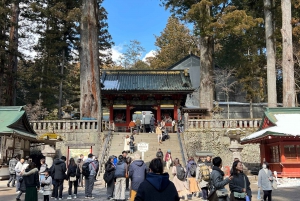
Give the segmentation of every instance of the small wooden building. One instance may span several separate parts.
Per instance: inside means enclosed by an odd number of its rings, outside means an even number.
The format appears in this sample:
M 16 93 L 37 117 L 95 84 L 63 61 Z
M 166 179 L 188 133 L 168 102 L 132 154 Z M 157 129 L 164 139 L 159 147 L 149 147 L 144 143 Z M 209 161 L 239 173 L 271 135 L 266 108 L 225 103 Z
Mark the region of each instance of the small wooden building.
M 242 144 L 255 143 L 260 143 L 261 162 L 265 161 L 269 163 L 271 171 L 277 171 L 279 177 L 300 177 L 300 108 L 267 108 L 263 116 L 262 123 L 258 131 L 240 140 Z

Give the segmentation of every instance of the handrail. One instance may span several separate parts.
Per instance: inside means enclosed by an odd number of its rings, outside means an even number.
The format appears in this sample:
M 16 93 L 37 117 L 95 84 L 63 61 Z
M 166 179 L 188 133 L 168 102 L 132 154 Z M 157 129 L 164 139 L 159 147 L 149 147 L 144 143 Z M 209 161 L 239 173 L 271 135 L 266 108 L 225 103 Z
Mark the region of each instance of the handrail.
M 186 160 L 184 152 L 182 143 L 181 139 L 180 134 L 178 131 L 178 128 L 177 131 L 177 135 L 180 147 L 182 156 L 182 161 L 183 159 L 182 164 L 186 165 L 184 164 L 186 164 Z
M 101 171 L 101 167 L 104 162 L 105 158 L 108 153 L 107 151 L 109 143 L 111 140 L 112 134 L 111 136 L 112 131 L 110 131 L 112 130 L 108 131 L 108 133 L 104 143 L 102 151 L 99 162 L 99 169 L 97 173 L 97 180 L 98 178 L 99 177 L 102 170 Z

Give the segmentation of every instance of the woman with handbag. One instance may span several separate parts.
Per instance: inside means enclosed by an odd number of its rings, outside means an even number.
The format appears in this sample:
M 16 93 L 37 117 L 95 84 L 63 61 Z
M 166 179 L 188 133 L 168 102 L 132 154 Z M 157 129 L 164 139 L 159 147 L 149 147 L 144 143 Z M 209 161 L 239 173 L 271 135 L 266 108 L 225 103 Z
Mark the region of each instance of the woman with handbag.
M 260 188 L 262 189 L 264 193 L 263 200 L 266 201 L 267 197 L 268 199 L 268 201 L 272 201 L 272 183 L 277 181 L 273 181 L 273 176 L 271 171 L 269 168 L 269 164 L 266 162 L 264 162 L 262 166 L 262 168 L 259 172 L 258 177 L 258 189 L 260 192 Z
M 231 176 L 225 179 L 224 178 L 224 173 L 221 169 L 222 167 L 222 159 L 219 157 L 215 157 L 212 162 L 213 164 L 212 171 L 210 177 L 210 182 L 211 180 L 210 187 L 210 192 L 208 196 L 208 200 L 211 201 L 226 201 L 229 199 L 228 194 L 229 194 L 227 190 L 226 188 L 225 190 L 225 185 L 226 185 L 230 182 L 233 177 Z
M 229 186 L 231 192 L 230 196 L 230 200 L 233 201 L 245 201 L 243 200 L 249 201 L 251 200 L 252 194 L 248 177 L 243 173 L 243 167 L 242 162 L 238 161 L 235 161 L 233 164 L 232 169 L 233 179 L 230 181 Z
M 114 180 L 115 172 L 116 168 L 113 162 L 114 160 L 114 156 L 110 156 L 108 160 L 105 165 L 105 170 L 104 179 L 107 184 L 107 190 L 106 195 L 107 193 L 107 198 L 108 200 L 113 199 L 113 195 L 115 183 L 115 178 Z
M 74 199 L 77 198 L 78 178 L 79 180 L 80 175 L 80 171 L 79 167 L 75 162 L 74 158 L 70 158 L 67 174 L 67 178 L 69 186 L 68 192 L 69 196 L 68 195 L 67 199 L 72 199 L 72 186 L 74 186 L 74 193 L 73 197 Z

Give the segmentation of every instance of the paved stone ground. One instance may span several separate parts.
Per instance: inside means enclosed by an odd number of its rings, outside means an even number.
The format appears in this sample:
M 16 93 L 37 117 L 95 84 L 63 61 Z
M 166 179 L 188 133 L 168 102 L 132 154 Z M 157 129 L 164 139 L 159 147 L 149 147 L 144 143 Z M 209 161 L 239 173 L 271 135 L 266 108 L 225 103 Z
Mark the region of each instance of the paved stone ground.
M 289 188 L 280 188 L 276 190 L 273 191 L 273 201 L 299 201 L 300 199 L 299 187 L 293 187 Z M 8 180 L 3 180 L 5 181 L 0 181 L 0 201 L 15 201 L 16 196 L 15 189 L 16 188 L 10 188 L 6 187 L 7 181 Z M 94 197 L 96 198 L 93 200 L 102 201 L 106 200 L 106 189 L 103 181 L 98 181 L 95 183 L 95 187 L 93 193 Z M 251 186 L 253 194 L 253 198 L 252 201 L 257 201 L 256 197 L 257 193 L 257 185 L 256 178 L 254 177 L 249 177 L 251 182 Z M 78 198 L 73 200 L 79 201 L 83 201 L 88 200 L 84 198 L 84 188 L 80 187 L 78 189 Z M 67 196 L 68 185 L 66 181 L 64 184 L 63 200 L 66 200 Z M 195 201 L 199 201 L 202 199 L 200 198 L 194 198 L 192 199 L 191 197 L 188 199 Z M 39 201 L 43 201 L 43 197 L 42 194 L 39 194 Z M 25 197 L 24 193 L 21 198 L 23 201 Z M 130 192 L 126 192 L 126 198 L 128 197 L 129 193 Z M 51 199 L 49 200 L 53 200 L 55 199 Z

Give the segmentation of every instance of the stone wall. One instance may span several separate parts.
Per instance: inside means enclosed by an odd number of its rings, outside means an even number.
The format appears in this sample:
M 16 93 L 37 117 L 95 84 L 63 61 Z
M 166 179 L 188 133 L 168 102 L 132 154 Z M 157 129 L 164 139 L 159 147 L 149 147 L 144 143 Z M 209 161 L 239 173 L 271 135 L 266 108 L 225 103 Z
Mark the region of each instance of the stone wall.
M 56 156 L 59 157 L 63 155 L 66 156 L 68 155 L 68 147 L 71 149 L 91 149 L 91 145 L 92 147 L 92 151 L 94 155 L 99 156 L 100 156 L 101 150 L 104 140 L 104 134 L 102 133 L 98 133 L 97 131 L 93 130 L 87 131 L 89 130 L 67 130 L 63 131 L 62 130 L 58 131 L 54 131 L 55 133 L 60 135 L 62 139 L 62 141 L 60 141 L 56 142 L 56 146 L 55 148 L 56 152 Z M 44 133 L 41 131 L 37 131 L 38 135 L 40 135 Z
M 230 142 L 230 138 L 226 134 L 227 129 L 221 128 L 219 129 L 190 129 L 184 132 L 184 142 L 188 156 L 192 156 L 195 157 L 197 151 L 211 151 L 216 156 L 220 156 L 223 161 L 223 166 L 231 166 L 233 161 L 233 153 L 229 150 Z M 251 167 L 259 165 L 260 161 L 260 153 L 259 144 L 249 144 L 247 145 L 242 145 L 243 149 L 241 153 L 241 159 L 247 166 Z M 243 137 L 252 133 L 257 129 L 243 129 L 241 133 Z

